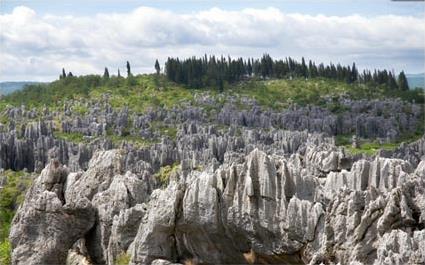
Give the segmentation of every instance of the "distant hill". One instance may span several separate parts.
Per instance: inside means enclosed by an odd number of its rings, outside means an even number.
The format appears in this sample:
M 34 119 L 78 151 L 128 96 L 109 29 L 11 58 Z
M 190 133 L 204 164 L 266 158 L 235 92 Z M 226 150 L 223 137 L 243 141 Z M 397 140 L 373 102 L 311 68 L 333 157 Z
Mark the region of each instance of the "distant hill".
M 425 90 L 425 73 L 420 73 L 422 74 L 406 74 L 406 75 L 408 82 L 410 88 L 412 89 L 417 87 L 424 88 Z
M 0 82 L 0 95 L 6 95 L 11 93 L 17 90 L 22 89 L 25 85 L 36 84 L 41 82 L 25 81 L 18 81 L 16 82 Z

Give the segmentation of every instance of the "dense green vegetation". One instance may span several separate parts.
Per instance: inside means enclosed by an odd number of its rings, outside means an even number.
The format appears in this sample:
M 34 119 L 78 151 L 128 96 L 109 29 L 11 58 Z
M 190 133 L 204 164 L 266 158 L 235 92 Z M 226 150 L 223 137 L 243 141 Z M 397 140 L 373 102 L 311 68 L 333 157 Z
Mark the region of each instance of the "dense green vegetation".
M 0 174 L 0 176 L 5 177 L 5 185 L 0 188 L 0 264 L 10 264 L 10 242 L 8 241 L 8 237 L 12 219 L 19 204 L 23 202 L 25 192 L 30 185 L 32 180 L 31 176 L 27 173 L 21 172 L 16 172 L 8 170 Z
M 68 77 L 57 80 L 48 84 L 32 85 L 3 97 L 0 101 L 0 111 L 8 105 L 16 106 L 25 105 L 29 107 L 41 107 L 46 106 L 55 109 L 61 108 L 66 100 L 85 100 L 89 98 L 94 100 L 103 98 L 107 94 L 113 108 L 121 108 L 127 106 L 133 110 L 138 112 L 142 112 L 147 108 L 159 106 L 164 107 L 172 107 L 185 102 L 190 102 L 193 98 L 194 92 L 166 80 L 164 76 L 144 75 L 131 76 L 130 78 L 126 78 L 114 76 L 109 78 L 93 75 L 88 76 L 74 77 Z M 88 110 L 82 106 L 74 111 L 85 113 Z
M 369 84 L 375 86 L 380 85 L 384 85 L 390 90 L 408 91 L 409 89 L 406 77 L 403 71 L 398 75 L 398 83 L 396 80 L 396 76 L 393 72 L 385 70 L 376 70 L 373 72 L 365 70 L 360 74 L 354 62 L 352 66 L 343 66 L 339 64 L 335 65 L 331 63 L 327 66 L 322 63 L 318 65 L 310 60 L 307 64 L 304 58 L 299 62 L 289 57 L 284 60 L 273 60 L 268 54 L 264 54 L 262 58 L 258 59 L 250 58 L 246 60 L 241 58 L 234 59 L 230 57 L 226 58 L 222 56 L 220 58 L 213 56 L 208 57 L 207 55 L 201 58 L 192 57 L 187 59 L 169 58 L 165 65 L 165 71 L 168 79 L 178 83 L 184 84 L 190 87 L 195 88 L 210 86 L 217 87 L 221 92 L 224 87 L 224 82 L 232 83 L 254 77 L 263 79 L 270 78 L 280 79 L 307 78 L 326 78 L 334 80 L 343 81 L 349 84 L 356 83 Z M 155 68 L 159 73 L 157 62 L 155 62 Z
M 67 75 L 64 68 L 59 79 L 48 84 L 35 84 L 3 97 L 0 103 L 0 112 L 7 105 L 35 107 L 47 106 L 58 109 L 65 100 L 74 99 L 79 100 L 88 98 L 99 99 L 107 94 L 113 107 L 120 108 L 126 106 L 137 112 L 142 112 L 148 108 L 160 106 L 169 108 L 175 106 L 193 102 L 194 95 L 207 91 L 212 94 L 220 93 L 239 94 L 253 98 L 266 107 L 279 107 L 291 103 L 324 105 L 326 97 L 332 96 L 345 95 L 355 99 L 364 98 L 399 97 L 408 101 L 424 102 L 424 90 L 409 90 L 404 72 L 399 73 L 397 81 L 395 74 L 386 70 L 364 71 L 360 74 L 355 65 L 349 66 L 316 64 L 310 60 L 307 64 L 303 58 L 300 63 L 289 57 L 284 60 L 274 60 L 266 54 L 260 59 L 239 59 L 209 57 L 197 58 L 193 57 L 185 60 L 169 58 L 165 65 L 165 75 L 161 75 L 159 61 L 154 62 L 156 74 L 144 75 L 132 75 L 129 61 L 127 64 L 127 77 L 111 75 L 106 67 L 103 75 L 74 76 L 70 71 Z M 73 110 L 84 115 L 88 110 L 83 106 L 79 106 Z M 195 90 L 189 88 L 200 88 Z
M 376 99 L 388 97 L 398 97 L 411 102 L 424 103 L 424 91 L 420 89 L 404 91 L 398 90 L 389 90 L 386 85 L 376 85 L 356 83 L 351 84 L 341 81 L 324 78 L 312 78 L 308 79 L 298 78 L 290 80 L 284 79 L 277 79 L 263 80 L 254 78 L 247 80 L 230 84 L 225 82 L 223 92 L 219 92 L 212 87 L 206 87 L 202 89 L 191 89 L 168 80 L 164 75 L 150 74 L 152 75 L 139 75 L 126 78 L 113 76 L 106 78 L 94 75 L 77 77 L 75 76 L 63 78 L 48 84 L 31 85 L 24 89 L 3 97 L 0 101 L 0 111 L 5 109 L 6 105 L 18 106 L 23 105 L 40 108 L 46 106 L 53 109 L 60 109 L 65 101 L 72 99 L 76 100 L 101 99 L 107 94 L 113 108 L 129 107 L 133 111 L 141 113 L 150 108 L 161 107 L 170 108 L 187 104 L 194 104 L 194 96 L 206 93 L 219 98 L 220 94 L 238 96 L 243 96 L 257 100 L 260 105 L 267 108 L 285 108 L 288 104 L 295 103 L 303 105 L 308 104 L 322 105 L 338 111 L 338 106 L 330 106 L 327 98 L 335 98 L 339 96 L 345 96 L 355 99 Z M 89 110 L 82 105 L 74 107 L 74 112 L 84 114 Z

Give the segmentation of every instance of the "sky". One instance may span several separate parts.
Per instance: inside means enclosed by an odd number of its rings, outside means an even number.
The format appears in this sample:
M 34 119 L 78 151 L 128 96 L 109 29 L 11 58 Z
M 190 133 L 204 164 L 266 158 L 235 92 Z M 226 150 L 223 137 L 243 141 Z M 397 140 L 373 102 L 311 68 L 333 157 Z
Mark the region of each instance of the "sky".
M 0 81 L 49 81 L 57 79 L 63 67 L 75 75 L 90 74 L 102 74 L 106 66 L 111 74 L 119 69 L 124 70 L 126 61 L 130 62 L 133 73 L 153 73 L 155 58 L 163 64 L 168 57 L 201 56 L 205 54 L 228 55 L 235 57 L 259 57 L 265 52 L 276 58 L 284 58 L 288 56 L 299 59 L 303 56 L 316 62 L 350 64 L 355 62 L 359 69 L 386 69 L 411 73 L 425 73 L 425 3 L 416 1 L 364 0 L 288 0 L 270 1 L 248 0 L 243 1 L 161 0 L 151 1 L 119 0 L 30 1 L 0 0 Z

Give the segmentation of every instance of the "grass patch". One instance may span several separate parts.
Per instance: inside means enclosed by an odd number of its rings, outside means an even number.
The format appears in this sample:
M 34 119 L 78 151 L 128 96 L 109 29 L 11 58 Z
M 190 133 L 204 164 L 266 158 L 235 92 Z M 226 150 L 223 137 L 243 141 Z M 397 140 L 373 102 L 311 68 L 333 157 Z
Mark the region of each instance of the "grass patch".
M 392 151 L 396 149 L 399 145 L 399 143 L 386 143 L 380 144 L 376 142 L 367 142 L 369 143 L 365 143 L 361 144 L 359 148 L 354 148 L 350 145 L 348 145 L 344 146 L 349 153 L 353 155 L 361 154 L 365 154 L 369 156 L 377 155 L 376 154 L 377 152 L 382 149 L 383 150 Z
M 131 257 L 125 252 L 120 253 L 116 258 L 115 263 L 117 265 L 128 265 L 130 262 Z
M 339 95 L 347 94 L 350 90 L 359 89 L 354 85 L 350 85 L 344 82 L 332 80 L 315 78 L 317 79 L 303 79 L 283 80 L 285 79 L 262 80 L 252 80 L 241 83 L 235 86 L 231 86 L 229 91 L 231 94 L 242 95 L 249 98 L 255 99 L 261 106 L 278 110 L 286 108 L 289 104 L 296 103 L 300 105 L 313 104 L 327 106 L 326 103 L 325 98 L 330 96 L 335 97 Z M 330 106 L 333 108 L 342 108 L 342 106 Z
M 151 128 L 153 131 L 157 131 L 163 136 L 165 136 L 171 139 L 172 140 L 176 140 L 177 134 L 177 128 L 175 127 L 166 125 L 162 122 L 156 121 L 152 121 L 150 124 Z
M 144 147 L 149 146 L 155 143 L 155 142 L 149 139 L 146 139 L 140 136 L 138 136 L 127 134 L 120 136 L 113 133 L 111 129 L 107 129 L 107 138 L 111 140 L 114 145 L 119 145 L 124 142 L 130 143 L 138 147 Z
M 86 142 L 86 141 L 83 134 L 75 132 L 67 133 L 58 131 L 54 131 L 54 133 L 53 133 L 55 138 L 62 139 L 69 142 L 78 143 Z
M 108 94 L 110 102 L 113 108 L 121 108 L 126 106 L 131 110 L 138 113 L 142 113 L 151 108 L 162 107 L 168 109 L 185 104 L 193 103 L 194 94 L 198 91 L 191 90 L 167 80 L 164 76 L 148 75 L 138 75 L 134 77 L 136 84 L 130 87 L 124 83 L 120 83 L 115 86 L 101 86 L 91 90 L 89 94 L 91 98 L 101 99 L 104 94 Z
M 352 137 L 352 135 L 340 134 L 342 135 L 336 135 L 335 138 L 335 145 L 340 146 L 346 146 L 351 145 Z

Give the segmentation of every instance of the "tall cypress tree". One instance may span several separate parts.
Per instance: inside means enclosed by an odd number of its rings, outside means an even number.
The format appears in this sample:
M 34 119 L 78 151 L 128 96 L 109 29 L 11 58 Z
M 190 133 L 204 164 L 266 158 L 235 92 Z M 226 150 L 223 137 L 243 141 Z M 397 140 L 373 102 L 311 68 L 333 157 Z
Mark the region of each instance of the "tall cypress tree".
M 160 73 L 160 66 L 158 61 L 157 58 L 155 64 L 155 69 L 158 76 Z
M 60 79 L 65 78 L 66 78 L 66 75 L 67 77 L 64 67 L 62 70 L 62 76 L 61 74 Z
M 353 63 L 351 71 L 351 82 L 356 82 L 358 79 L 358 71 L 354 62 Z
M 129 61 L 128 60 L 126 64 L 127 72 L 127 76 L 128 78 L 131 74 L 131 70 Z
M 404 72 L 405 71 L 401 71 L 398 77 L 398 86 L 400 90 L 405 91 L 409 90 L 409 87 L 407 79 Z
M 108 79 L 109 77 L 109 72 L 107 67 L 105 67 L 103 78 Z
M 389 75 L 387 85 L 391 90 L 396 90 L 398 87 L 397 83 L 392 72 L 389 72 Z
M 220 92 L 223 92 L 224 88 L 224 84 L 223 79 L 222 77 L 219 77 L 218 82 L 218 87 Z
M 253 69 L 252 66 L 251 61 L 252 60 L 248 59 L 247 68 L 247 72 L 248 76 L 252 76 Z
M 306 78 L 308 73 L 308 69 L 306 65 L 304 57 L 302 57 L 301 70 L 301 75 L 305 78 Z

